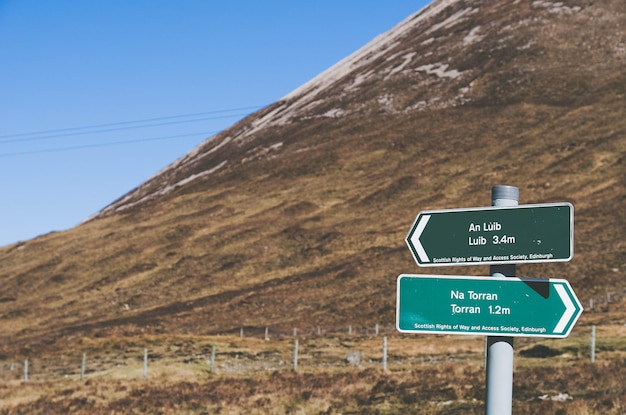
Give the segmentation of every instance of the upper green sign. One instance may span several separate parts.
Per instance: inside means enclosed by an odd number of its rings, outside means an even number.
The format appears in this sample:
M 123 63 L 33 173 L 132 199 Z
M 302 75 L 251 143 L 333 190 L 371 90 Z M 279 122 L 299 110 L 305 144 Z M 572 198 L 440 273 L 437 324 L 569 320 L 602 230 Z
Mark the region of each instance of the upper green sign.
M 492 207 L 427 211 L 420 212 L 407 236 L 406 241 L 413 256 L 419 266 L 443 266 L 511 263 L 555 262 L 572 260 L 573 252 L 573 206 L 569 203 L 524 205 L 506 207 Z
M 550 337 L 562 338 L 568 336 L 583 310 L 580 303 L 568 282 L 562 279 L 533 279 L 457 276 L 402 275 L 398 278 L 397 289 L 397 327 L 400 332 L 415 333 L 458 334 Z

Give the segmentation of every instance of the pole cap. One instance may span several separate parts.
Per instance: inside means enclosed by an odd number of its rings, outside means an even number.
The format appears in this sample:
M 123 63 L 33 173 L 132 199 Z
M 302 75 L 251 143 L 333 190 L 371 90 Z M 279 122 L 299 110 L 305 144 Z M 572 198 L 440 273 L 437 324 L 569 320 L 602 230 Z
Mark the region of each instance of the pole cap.
M 502 185 L 497 185 L 492 187 L 491 192 L 491 197 L 492 201 L 500 199 L 505 199 L 510 200 L 519 201 L 519 188 L 514 186 Z

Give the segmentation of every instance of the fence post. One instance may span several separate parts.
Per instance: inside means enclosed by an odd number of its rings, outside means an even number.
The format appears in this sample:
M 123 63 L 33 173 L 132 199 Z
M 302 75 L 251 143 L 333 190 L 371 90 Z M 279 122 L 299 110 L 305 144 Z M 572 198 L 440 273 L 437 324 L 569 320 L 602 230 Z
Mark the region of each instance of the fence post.
M 24 364 L 24 382 L 27 383 L 29 379 L 28 373 L 29 367 L 28 368 L 29 364 L 28 359 L 25 359 Z
M 82 356 L 81 368 L 81 372 L 80 379 L 83 380 L 85 375 L 86 365 L 86 353 L 83 353 Z
M 590 359 L 591 363 L 595 363 L 595 355 L 596 335 L 596 326 L 592 324 L 591 328 L 591 332 Z
M 242 338 L 243 338 L 244 334 L 244 329 L 242 328 L 240 328 L 240 333 L 239 337 Z
M 216 347 L 217 346 L 213 345 L 211 350 L 210 367 L 210 373 L 215 373 L 215 361 L 216 351 Z
M 296 372 L 297 372 L 298 362 L 298 339 L 295 339 L 294 341 L 294 345 L 293 364 L 293 371 Z
M 148 361 L 148 352 L 147 348 L 144 348 L 143 368 L 143 378 L 144 380 L 147 379 Z
M 385 335 L 383 338 L 383 357 L 382 359 L 383 371 L 387 371 L 387 350 L 388 346 L 387 342 L 387 338 Z
M 380 324 L 376 323 L 375 328 L 375 333 L 377 337 L 379 334 L 379 325 Z
M 269 339 L 269 331 L 267 326 L 265 329 L 265 334 L 264 338 L 267 342 Z

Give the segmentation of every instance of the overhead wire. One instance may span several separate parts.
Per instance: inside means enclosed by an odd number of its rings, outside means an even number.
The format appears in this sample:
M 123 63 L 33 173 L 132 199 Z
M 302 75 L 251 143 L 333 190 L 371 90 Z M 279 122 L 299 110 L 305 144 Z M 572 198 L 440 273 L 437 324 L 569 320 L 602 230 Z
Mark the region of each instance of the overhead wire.
M 74 127 L 37 131 L 24 133 L 0 135 L 0 144 L 13 143 L 18 143 L 82 135 L 94 134 L 170 125 L 229 118 L 245 116 L 250 112 L 240 112 L 232 114 L 164 122 L 153 122 L 189 117 L 195 117 L 199 115 L 218 114 L 223 114 L 235 111 L 252 110 L 261 108 L 261 106 L 250 106 L 237 108 L 185 114 L 108 123 L 79 127 Z M 68 151 L 148 142 L 195 136 L 201 136 L 208 137 L 220 131 L 220 130 L 137 139 L 102 142 L 34 150 L 28 150 L 0 153 L 0 158 Z M 152 122 L 150 124 L 136 125 L 129 124 Z
M 247 113 L 239 113 L 226 116 L 214 117 L 208 117 L 196 119 L 175 121 L 134 126 L 111 128 L 92 131 L 84 131 L 69 133 L 54 134 L 40 137 L 21 138 L 17 139 L 0 140 L 0 144 L 9 143 L 46 140 L 53 138 L 66 137 L 82 135 L 96 134 L 108 132 L 121 131 L 153 127 L 171 125 L 195 122 L 231 118 L 247 115 Z
M 128 124 L 133 124 L 179 118 L 195 117 L 201 115 L 216 114 L 220 114 L 237 111 L 238 112 L 246 110 L 253 110 L 263 108 L 258 105 L 256 106 L 242 107 L 229 109 L 217 110 L 168 116 L 157 117 L 108 123 L 90 125 L 86 126 L 44 130 L 23 133 L 5 134 L 0 134 L 0 139 L 21 137 L 25 137 L 33 135 L 52 134 L 69 131 L 98 129 L 103 127 L 110 127 Z M 217 119 L 249 114 L 247 112 L 240 114 L 231 114 L 214 118 L 210 117 L 198 119 L 199 120 Z M 0 142 L 12 142 L 15 140 L 0 140 Z M 158 126 L 163 124 L 149 124 L 148 126 Z M 129 129 L 144 127 L 130 126 Z M 99 130 L 92 133 L 101 132 Z M 188 121 L 179 121 L 183 123 Z M 110 130 L 102 130 L 106 132 Z
M 114 146 L 117 145 L 121 145 L 139 143 L 156 141 L 195 136 L 201 136 L 206 137 L 215 134 L 221 130 L 214 130 L 216 131 L 193 133 L 176 135 L 141 139 L 125 140 L 78 145 L 37 150 L 30 150 L 7 153 L 0 153 L 0 158 L 47 153 L 61 152 L 65 151 Z

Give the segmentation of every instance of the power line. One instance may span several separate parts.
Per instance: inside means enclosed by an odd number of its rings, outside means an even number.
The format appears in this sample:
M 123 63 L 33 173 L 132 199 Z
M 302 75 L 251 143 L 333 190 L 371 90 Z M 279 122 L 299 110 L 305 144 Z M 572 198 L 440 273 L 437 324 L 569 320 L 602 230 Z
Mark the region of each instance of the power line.
M 144 128 L 162 126 L 195 122 L 202 121 L 239 117 L 248 114 L 246 113 L 240 113 L 226 116 L 214 117 L 209 117 L 189 120 L 173 121 L 160 123 L 156 123 L 137 126 L 120 127 L 114 128 L 103 129 L 92 131 L 84 131 L 69 133 L 54 134 L 45 136 L 37 137 L 13 139 L 4 140 L 0 140 L 0 144 L 20 142 L 18 143 L 45 140 L 55 138 L 103 133 L 108 132 L 121 131 Z
M 101 133 L 170 125 L 229 118 L 244 116 L 250 112 L 240 112 L 229 114 L 235 111 L 252 110 L 261 108 L 261 106 L 243 107 L 201 112 L 167 116 L 125 121 L 90 125 L 89 126 L 54 129 L 22 133 L 0 135 L 0 144 L 11 143 L 22 143 L 40 140 Z M 122 145 L 149 142 L 194 136 L 209 137 L 222 130 L 147 138 L 94 143 L 68 146 L 47 148 L 36 150 L 29 150 L 0 153 L 0 158 L 6 158 L 30 155 L 61 152 Z M 183 118 L 196 117 L 200 115 L 212 115 L 207 117 L 168 121 Z
M 239 112 L 246 110 L 253 110 L 262 108 L 262 106 L 255 106 L 226 109 L 184 114 L 125 121 L 99 124 L 77 127 L 69 127 L 65 128 L 44 130 L 22 133 L 6 134 L 0 135 L 0 139 L 10 138 L 25 137 L 36 135 L 45 135 L 56 134 L 49 137 L 65 136 L 65 134 L 56 135 L 57 133 L 81 130 L 87 130 L 100 129 L 104 127 L 112 127 L 116 126 L 167 120 L 169 119 L 195 117 L 201 115 L 207 115 L 222 114 L 236 111 Z M 209 117 L 192 120 L 186 120 L 175 122 L 176 123 L 190 122 L 204 120 L 225 118 L 249 114 L 246 111 L 245 113 L 231 114 L 218 117 Z M 136 126 L 126 127 L 129 129 L 153 126 L 168 125 L 166 124 L 150 124 L 143 126 Z M 107 129 L 87 132 L 82 132 L 79 134 L 85 134 L 112 131 Z M 26 140 L 1 140 L 1 142 L 28 141 Z
M 62 152 L 66 151 L 88 149 L 92 148 L 105 147 L 137 143 L 141 143 L 155 141 L 187 137 L 196 136 L 208 137 L 220 131 L 216 130 L 217 131 L 204 132 L 158 137 L 139 139 L 97 143 L 81 145 L 35 150 L 7 153 L 0 153 L 0 158 L 5 158 L 19 156 L 32 155 L 46 153 Z

